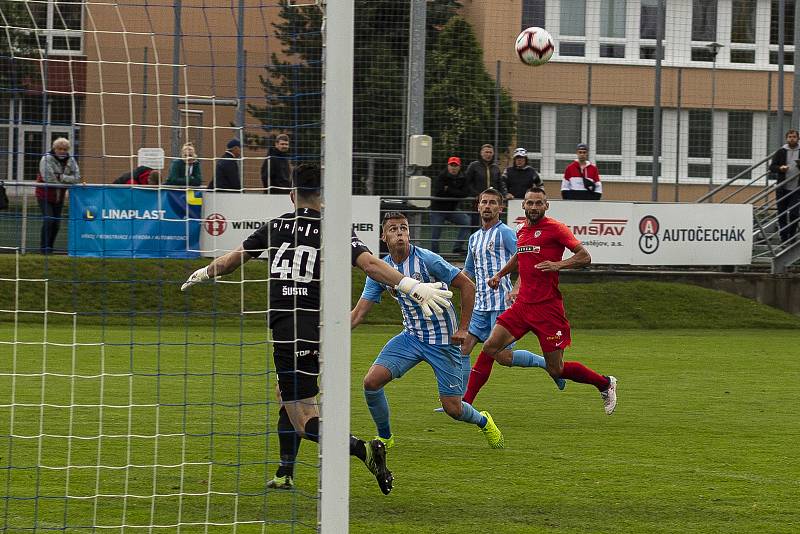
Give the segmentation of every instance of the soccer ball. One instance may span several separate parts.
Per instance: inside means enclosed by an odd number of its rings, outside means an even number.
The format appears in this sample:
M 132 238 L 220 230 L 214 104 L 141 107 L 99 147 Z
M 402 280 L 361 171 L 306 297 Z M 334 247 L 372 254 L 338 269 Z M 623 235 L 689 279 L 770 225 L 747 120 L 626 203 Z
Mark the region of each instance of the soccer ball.
M 542 28 L 536 27 L 529 27 L 522 31 L 517 37 L 515 47 L 517 54 L 522 62 L 531 66 L 538 66 L 547 63 L 551 58 L 554 51 L 554 45 L 552 37 L 547 31 Z

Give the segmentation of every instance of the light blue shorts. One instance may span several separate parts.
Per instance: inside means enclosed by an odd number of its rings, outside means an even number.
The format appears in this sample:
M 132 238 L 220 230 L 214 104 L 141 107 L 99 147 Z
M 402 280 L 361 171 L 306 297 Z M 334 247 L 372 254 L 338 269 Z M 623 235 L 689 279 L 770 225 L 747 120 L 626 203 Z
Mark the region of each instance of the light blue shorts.
M 455 345 L 433 345 L 425 343 L 406 332 L 402 332 L 390 340 L 381 351 L 374 363 L 383 366 L 391 372 L 393 379 L 399 378 L 419 363 L 425 361 L 432 367 L 436 377 L 440 396 L 462 396 L 466 389 L 465 376 L 468 376 L 469 366 L 469 359 L 462 357 L 459 347 Z
M 506 310 L 501 310 L 499 311 L 473 311 L 468 330 L 468 332 L 477 338 L 482 343 L 487 340 L 496 322 L 498 316 Z M 513 348 L 515 342 L 513 342 L 506 347 L 509 348 Z

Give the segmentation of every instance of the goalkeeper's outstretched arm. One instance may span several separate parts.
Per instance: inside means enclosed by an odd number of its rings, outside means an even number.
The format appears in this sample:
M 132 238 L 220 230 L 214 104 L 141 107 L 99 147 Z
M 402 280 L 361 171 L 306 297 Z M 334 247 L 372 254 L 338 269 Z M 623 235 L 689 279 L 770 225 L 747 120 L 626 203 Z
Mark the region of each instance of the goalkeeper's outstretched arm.
M 181 291 L 198 283 L 234 272 L 237 269 L 253 257 L 249 254 L 245 253 L 244 247 L 240 245 L 238 248 L 223 255 L 215 259 L 207 266 L 197 270 L 193 273 L 181 287 Z

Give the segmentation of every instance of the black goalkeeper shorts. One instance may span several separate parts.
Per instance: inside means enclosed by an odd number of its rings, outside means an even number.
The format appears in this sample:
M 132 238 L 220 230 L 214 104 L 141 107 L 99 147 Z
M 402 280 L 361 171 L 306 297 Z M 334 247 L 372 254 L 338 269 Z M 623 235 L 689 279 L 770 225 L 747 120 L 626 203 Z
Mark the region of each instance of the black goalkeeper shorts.
M 273 354 L 282 400 L 289 401 L 313 397 L 319 393 L 318 378 L 320 366 L 319 361 L 319 314 L 293 314 L 289 313 L 284 316 L 272 318 L 272 333 L 274 348 Z

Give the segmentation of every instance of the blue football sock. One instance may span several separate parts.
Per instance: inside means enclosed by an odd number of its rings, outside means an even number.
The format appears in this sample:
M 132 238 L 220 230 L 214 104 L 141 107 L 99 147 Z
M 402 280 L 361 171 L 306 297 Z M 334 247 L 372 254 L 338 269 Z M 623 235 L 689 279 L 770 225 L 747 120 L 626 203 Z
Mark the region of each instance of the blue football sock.
M 546 368 L 546 363 L 544 357 L 525 350 L 514 350 L 512 354 L 512 366 L 525 367 L 535 367 Z
M 378 434 L 381 438 L 388 439 L 391 437 L 391 433 L 389 421 L 389 406 L 383 388 L 376 390 L 364 390 L 367 406 L 376 425 Z
M 486 425 L 487 420 L 485 416 L 481 415 L 478 411 L 469 404 L 463 401 L 462 402 L 462 413 L 458 420 L 475 424 L 482 428 Z

